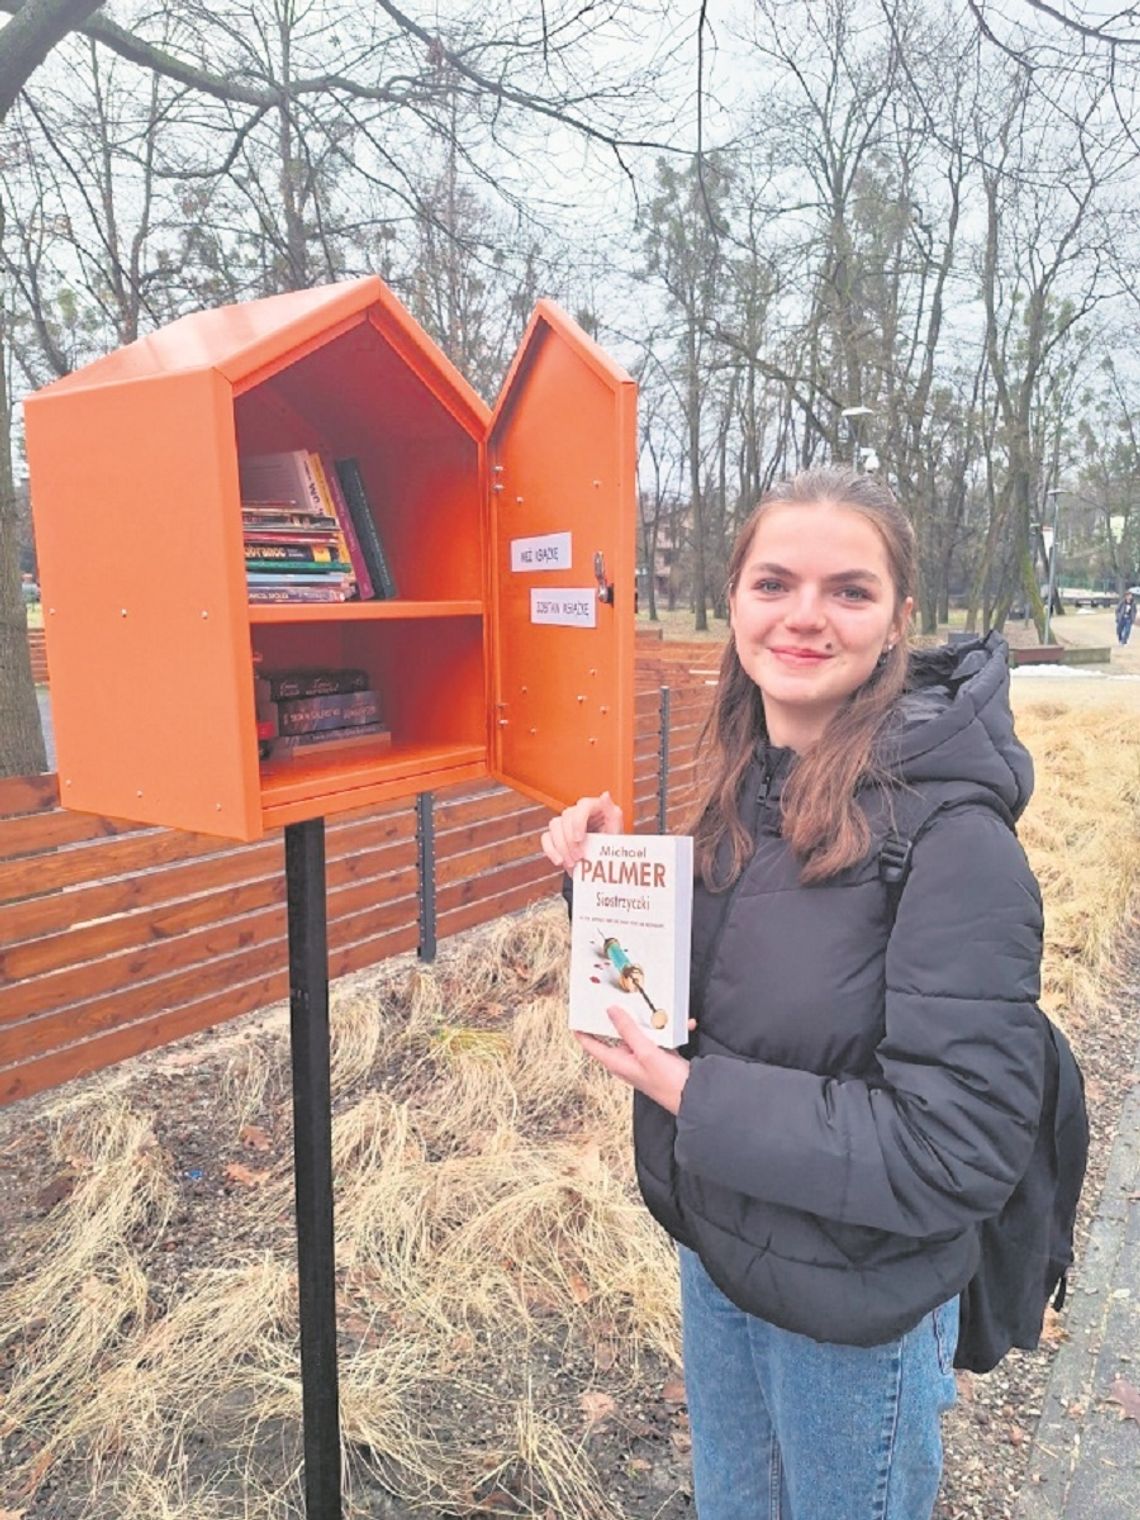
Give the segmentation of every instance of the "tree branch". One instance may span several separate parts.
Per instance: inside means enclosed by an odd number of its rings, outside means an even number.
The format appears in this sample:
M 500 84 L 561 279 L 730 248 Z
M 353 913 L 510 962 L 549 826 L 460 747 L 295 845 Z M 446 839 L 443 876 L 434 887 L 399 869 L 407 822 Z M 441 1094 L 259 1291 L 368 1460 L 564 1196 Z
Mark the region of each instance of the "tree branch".
M 1105 44 L 1111 48 L 1140 46 L 1140 37 L 1123 37 L 1110 33 L 1102 27 L 1092 26 L 1075 17 L 1069 17 L 1044 0 L 1025 0 L 1029 6 L 1055 20 L 1065 27 L 1086 38 Z
M 102 0 L 15 0 L 0 7 L 13 15 L 0 32 L 0 120 L 4 119 L 27 79 L 64 36 L 84 23 L 101 4 Z

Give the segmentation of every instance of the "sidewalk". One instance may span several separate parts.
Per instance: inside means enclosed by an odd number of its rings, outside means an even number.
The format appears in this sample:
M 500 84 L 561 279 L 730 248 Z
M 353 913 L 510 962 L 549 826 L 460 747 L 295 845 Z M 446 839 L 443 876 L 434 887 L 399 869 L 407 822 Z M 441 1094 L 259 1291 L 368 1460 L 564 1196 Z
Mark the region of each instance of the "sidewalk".
M 1133 1067 L 1134 1080 L 1124 1104 L 1102 1196 L 1064 1316 L 1069 1335 L 1054 1363 L 1028 1465 L 1029 1476 L 1016 1509 L 1016 1520 L 1134 1520 L 1140 1513 L 1140 1419 L 1123 1418 L 1120 1404 L 1109 1399 L 1115 1379 L 1124 1379 L 1140 1392 L 1140 1050 Z

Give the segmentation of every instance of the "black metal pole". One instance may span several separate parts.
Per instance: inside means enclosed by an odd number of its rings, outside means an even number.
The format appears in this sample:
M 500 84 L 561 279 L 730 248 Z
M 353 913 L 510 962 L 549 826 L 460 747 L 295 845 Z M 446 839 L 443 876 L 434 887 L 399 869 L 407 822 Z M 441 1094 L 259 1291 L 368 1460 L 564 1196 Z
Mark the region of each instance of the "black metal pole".
M 331 1142 L 331 1102 L 324 819 L 317 818 L 285 827 L 293 1092 L 295 1189 L 298 1255 L 305 1495 L 307 1520 L 342 1520 Z
M 417 821 L 419 958 L 429 962 L 434 961 L 436 953 L 435 854 L 434 837 L 434 798 L 432 792 L 422 792 L 417 795 L 416 811 Z

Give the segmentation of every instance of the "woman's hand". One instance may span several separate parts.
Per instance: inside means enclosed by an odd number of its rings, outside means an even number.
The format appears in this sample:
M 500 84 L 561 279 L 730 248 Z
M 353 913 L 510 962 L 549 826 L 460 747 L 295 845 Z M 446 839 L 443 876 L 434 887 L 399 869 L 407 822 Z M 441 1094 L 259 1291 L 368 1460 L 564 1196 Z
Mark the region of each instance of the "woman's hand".
M 689 1063 L 674 1051 L 661 1048 L 646 1034 L 633 1017 L 620 1007 L 613 1005 L 606 1009 L 620 1043 L 610 1044 L 591 1035 L 577 1032 L 575 1038 L 585 1051 L 614 1075 L 675 1115 L 679 1110 L 682 1094 L 689 1075 Z
M 606 790 L 598 797 L 584 797 L 552 819 L 541 837 L 541 848 L 549 860 L 570 874 L 583 855 L 585 838 L 588 833 L 619 834 L 623 832 L 623 813 Z

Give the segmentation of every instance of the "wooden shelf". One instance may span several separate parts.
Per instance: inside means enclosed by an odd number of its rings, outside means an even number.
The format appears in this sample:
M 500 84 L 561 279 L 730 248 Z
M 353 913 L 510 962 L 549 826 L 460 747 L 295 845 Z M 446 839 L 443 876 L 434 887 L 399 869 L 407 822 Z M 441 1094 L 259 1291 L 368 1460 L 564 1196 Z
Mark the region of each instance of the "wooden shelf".
M 343 622 L 483 616 L 484 606 L 480 600 L 456 600 L 422 601 L 395 599 L 391 600 L 337 603 L 295 603 L 251 604 L 248 609 L 250 625 L 315 622 L 325 624 Z
M 260 770 L 263 810 L 275 809 L 318 796 L 345 792 L 386 782 L 485 761 L 485 744 L 384 743 L 373 749 L 366 745 L 353 745 L 342 751 L 327 749 L 318 757 L 270 759 L 262 763 Z

